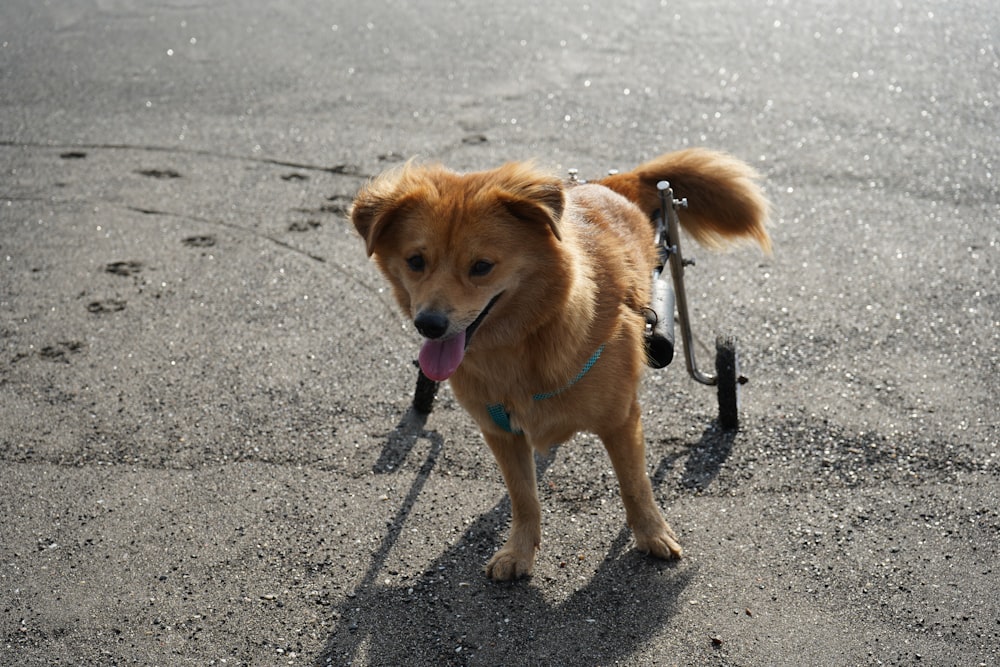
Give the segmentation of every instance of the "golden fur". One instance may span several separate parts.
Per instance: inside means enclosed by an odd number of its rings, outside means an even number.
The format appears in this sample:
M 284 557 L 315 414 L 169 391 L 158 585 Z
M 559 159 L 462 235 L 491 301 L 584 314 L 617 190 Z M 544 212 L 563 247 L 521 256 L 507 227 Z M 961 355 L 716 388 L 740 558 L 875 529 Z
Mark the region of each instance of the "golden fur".
M 498 463 L 513 503 L 509 540 L 486 565 L 487 575 L 499 581 L 530 575 L 540 538 L 540 514 L 532 449 L 544 451 L 583 430 L 601 437 L 618 478 L 626 516 L 639 549 L 662 558 L 680 557 L 682 548 L 656 505 L 647 473 L 637 388 L 645 360 L 643 307 L 647 304 L 655 255 L 650 214 L 660 207 L 655 183 L 669 180 L 676 197 L 688 197 L 690 207 L 679 212 L 683 227 L 699 242 L 714 248 L 747 238 L 769 251 L 770 241 L 765 225 L 768 207 L 750 167 L 727 155 L 702 148 L 668 153 L 633 170 L 590 184 L 570 185 L 528 163 L 511 163 L 489 171 L 460 175 L 442 167 L 409 164 L 380 176 L 359 191 L 350 216 L 403 311 L 429 339 L 424 345 L 432 358 L 427 368 L 449 377 L 455 396 L 479 426 Z M 488 413 L 489 405 L 502 405 L 509 414 L 509 432 Z M 588 372 L 573 383 L 588 360 L 603 345 L 600 357 Z M 557 395 L 539 401 L 533 395 L 558 391 Z

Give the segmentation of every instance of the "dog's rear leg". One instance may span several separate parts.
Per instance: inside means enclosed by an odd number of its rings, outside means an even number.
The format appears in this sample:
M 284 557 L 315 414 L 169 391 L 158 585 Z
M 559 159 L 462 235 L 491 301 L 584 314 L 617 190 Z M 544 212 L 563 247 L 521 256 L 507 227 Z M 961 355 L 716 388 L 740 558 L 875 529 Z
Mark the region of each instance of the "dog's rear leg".
M 505 436 L 483 434 L 499 466 L 511 499 L 512 515 L 510 534 L 505 544 L 489 561 L 485 567 L 486 574 L 493 580 L 511 580 L 529 575 L 532 570 L 536 553 L 541 537 L 540 514 L 534 458 L 532 449 L 524 436 L 515 435 Z
M 640 417 L 641 411 L 637 400 L 633 400 L 628 417 L 624 424 L 615 429 L 598 433 L 608 453 L 619 482 L 621 496 L 625 507 L 627 523 L 632 530 L 638 549 L 664 559 L 682 556 L 682 550 L 673 531 L 666 522 L 654 500 L 651 483 L 646 470 L 644 441 Z

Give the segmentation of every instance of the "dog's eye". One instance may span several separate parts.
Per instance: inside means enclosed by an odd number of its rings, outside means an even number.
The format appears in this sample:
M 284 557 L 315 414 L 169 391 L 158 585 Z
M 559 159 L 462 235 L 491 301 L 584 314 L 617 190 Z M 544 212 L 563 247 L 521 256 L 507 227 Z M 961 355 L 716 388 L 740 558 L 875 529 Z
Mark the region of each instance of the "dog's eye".
M 485 276 L 494 268 L 494 264 L 485 260 L 479 260 L 473 264 L 470 270 L 470 276 Z
M 417 272 L 421 272 L 425 267 L 425 263 L 424 259 L 421 255 L 417 254 L 410 257 L 406 261 L 408 266 L 412 271 Z

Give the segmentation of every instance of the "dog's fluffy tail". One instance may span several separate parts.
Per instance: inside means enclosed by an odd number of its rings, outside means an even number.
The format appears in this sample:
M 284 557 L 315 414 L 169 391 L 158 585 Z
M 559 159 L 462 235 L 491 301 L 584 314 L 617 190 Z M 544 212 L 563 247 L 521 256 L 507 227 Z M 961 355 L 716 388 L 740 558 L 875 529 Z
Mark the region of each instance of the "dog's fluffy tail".
M 692 148 L 665 154 L 628 172 L 609 176 L 597 182 L 634 201 L 649 217 L 660 208 L 659 194 L 656 186 L 659 181 L 669 181 L 675 198 L 688 198 L 688 208 L 678 210 L 681 224 L 695 240 L 706 247 L 721 248 L 741 240 L 755 241 L 766 253 L 770 253 L 771 241 L 766 227 L 769 211 L 769 203 L 758 186 L 759 174 L 749 165 L 727 154 L 702 148 Z

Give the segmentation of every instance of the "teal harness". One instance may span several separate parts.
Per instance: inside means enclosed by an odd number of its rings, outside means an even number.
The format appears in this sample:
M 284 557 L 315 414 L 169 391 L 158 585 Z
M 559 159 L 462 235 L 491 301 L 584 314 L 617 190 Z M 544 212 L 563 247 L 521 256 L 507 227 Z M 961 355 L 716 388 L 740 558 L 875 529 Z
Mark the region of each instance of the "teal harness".
M 534 394 L 531 398 L 536 401 L 540 401 L 552 398 L 566 391 L 578 382 L 587 374 L 600 358 L 605 346 L 603 343 L 586 362 L 580 372 L 564 386 L 554 391 Z M 486 405 L 488 413 L 496 425 L 506 432 L 521 436 L 522 431 L 513 429 L 510 422 L 510 413 L 501 403 Z

